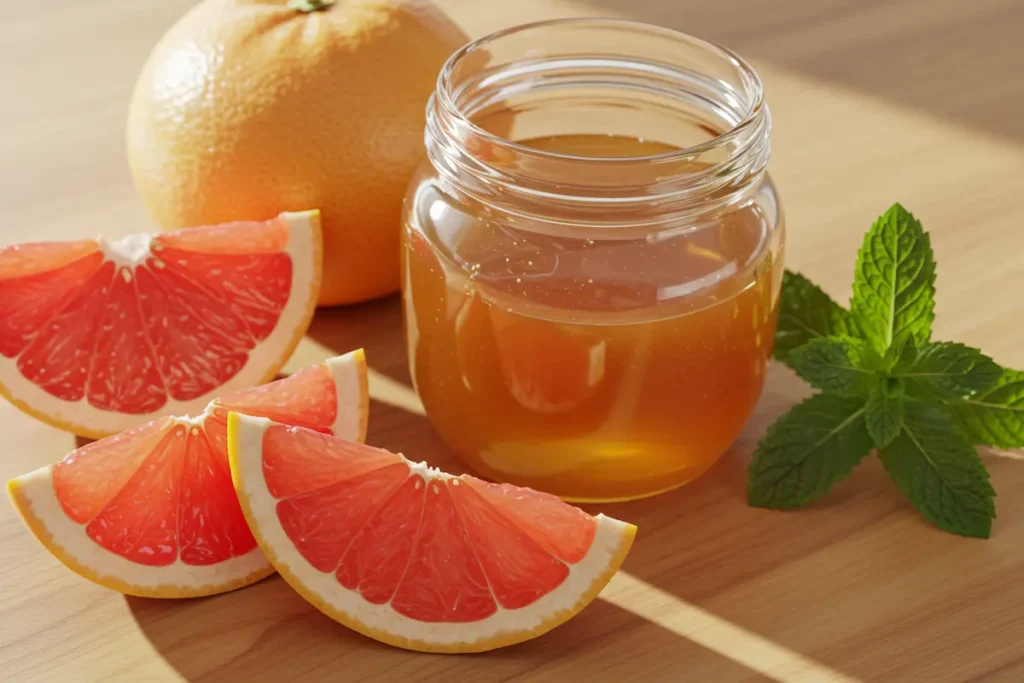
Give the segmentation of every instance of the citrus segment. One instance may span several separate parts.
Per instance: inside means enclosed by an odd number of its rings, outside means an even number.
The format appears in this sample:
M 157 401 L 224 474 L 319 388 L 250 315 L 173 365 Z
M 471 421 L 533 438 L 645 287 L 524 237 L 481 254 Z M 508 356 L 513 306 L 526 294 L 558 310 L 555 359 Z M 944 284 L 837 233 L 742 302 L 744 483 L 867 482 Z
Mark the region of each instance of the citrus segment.
M 301 370 L 272 384 L 231 393 L 219 399 L 218 404 L 226 409 L 249 414 L 256 413 L 282 423 L 321 429 L 333 424 L 337 413 L 334 378 L 326 365 L 319 365 Z
M 62 563 L 96 583 L 130 594 L 159 597 L 189 597 L 221 592 L 246 585 L 272 572 L 249 529 L 234 492 L 227 458 L 226 409 L 215 399 L 199 417 L 165 417 L 77 449 L 59 462 L 8 482 L 8 495 L 32 532 Z M 260 414 L 261 407 L 273 406 L 277 415 L 296 415 L 316 429 L 358 441 L 364 439 L 368 402 L 365 356 L 359 350 L 270 384 L 231 394 L 231 405 Z
M 546 494 L 506 485 L 489 484 L 469 476 L 455 477 L 391 453 L 299 427 L 280 426 L 266 419 L 232 413 L 228 419 L 228 452 L 234 484 L 245 518 L 268 559 L 297 591 L 332 618 L 364 634 L 396 646 L 425 651 L 468 652 L 488 650 L 533 638 L 568 620 L 593 599 L 617 570 L 632 544 L 636 527 L 601 515 L 593 517 Z
M 64 266 L 81 260 L 100 249 L 99 243 L 93 240 L 81 240 L 68 242 L 34 243 L 19 245 L 0 250 L 0 280 L 20 278 L 39 273 L 54 271 Z
M 271 494 L 278 498 L 286 498 L 317 490 L 344 480 L 356 478 L 368 472 L 400 462 L 400 458 L 376 449 L 358 449 L 355 444 L 339 443 L 335 440 L 304 430 L 280 427 L 269 430 L 264 443 L 263 476 Z
M 74 297 L 40 328 L 17 358 L 17 368 L 23 377 L 56 398 L 70 402 L 79 401 L 84 395 L 91 363 L 91 352 L 96 331 L 100 325 L 106 297 L 110 290 L 116 269 L 107 261 L 79 290 Z
M 295 542 L 295 547 L 310 564 L 324 572 L 332 572 L 337 568 L 358 532 L 369 522 L 392 491 L 401 485 L 407 474 L 399 464 L 380 469 L 283 500 L 277 505 L 277 515 L 288 536 Z
M 350 590 L 359 592 L 363 598 L 374 604 L 383 604 L 390 601 L 403 575 L 419 536 L 419 523 L 423 509 L 423 500 L 426 490 L 422 482 L 403 473 L 404 481 L 401 485 L 357 535 L 349 549 L 345 553 L 336 571 L 336 578 L 339 583 Z
M 189 230 L 179 230 L 158 236 L 155 241 L 159 249 L 167 249 L 164 260 L 170 264 L 185 265 L 194 261 L 198 254 L 222 254 L 238 256 L 238 245 L 241 240 L 246 246 L 245 253 L 249 255 L 278 255 L 286 250 L 289 238 L 289 231 L 285 225 L 277 221 L 258 222 L 248 221 L 236 221 L 212 226 L 201 235 Z M 171 249 L 178 250 L 173 252 L 177 256 L 171 257 Z
M 284 254 L 246 254 L 240 255 L 193 253 L 169 248 L 159 252 L 167 267 L 168 279 L 207 281 L 203 284 L 233 316 L 247 322 L 250 330 L 257 341 L 265 339 L 273 329 L 277 320 L 287 301 L 293 274 L 293 262 Z M 216 279 L 208 279 L 206 273 L 220 273 Z M 248 245 L 248 238 L 241 237 L 244 243 Z M 258 243 L 254 248 L 262 248 Z
M 85 527 L 87 535 L 100 546 L 133 562 L 145 565 L 161 566 L 171 564 L 178 558 L 177 523 L 179 492 L 184 462 L 188 454 L 186 428 L 179 424 L 166 435 L 129 480 Z
M 162 418 L 115 436 L 88 444 L 72 452 L 53 466 L 52 475 L 55 493 L 65 513 L 74 521 L 83 524 L 96 517 L 109 500 L 124 487 L 148 455 L 152 453 L 173 427 L 172 418 Z
M 424 624 L 449 622 L 454 623 L 478 622 L 494 614 L 497 608 L 480 564 L 473 555 L 474 548 L 453 504 L 448 488 L 443 481 L 432 480 L 426 483 L 416 542 L 390 605 L 396 614 Z
M 179 551 L 182 562 L 192 566 L 210 565 L 247 553 L 256 547 L 234 494 L 224 450 L 215 450 L 204 430 L 194 427 L 190 431 L 181 479 L 177 509 L 177 520 Z
M 16 258 L 25 255 L 24 251 L 14 248 L 0 251 L 0 260 L 6 258 L 7 264 L 0 264 L 0 354 L 10 358 L 19 355 L 37 331 L 72 299 L 79 288 L 96 273 L 103 263 L 103 254 L 94 253 L 67 264 L 58 264 L 47 270 L 38 270 L 42 266 L 29 255 L 24 263 L 26 274 L 14 278 Z
M 90 362 L 75 357 L 74 362 L 81 363 L 83 377 L 87 369 L 92 373 L 87 377 L 89 404 L 98 409 L 127 413 L 157 411 L 165 402 L 164 383 L 153 359 L 153 347 L 145 332 L 145 326 L 131 279 L 123 276 L 114 278 L 102 312 Z
M 597 526 L 595 518 L 575 507 L 565 504 L 556 496 L 546 493 L 529 490 L 507 484 L 495 484 L 466 476 L 465 483 L 491 506 L 507 517 L 520 529 L 549 553 L 567 563 L 576 563 L 582 560 L 593 541 Z
M 561 584 L 568 575 L 568 566 L 534 541 L 518 526 L 466 486 L 458 486 L 453 484 L 449 493 L 455 501 L 459 516 L 475 551 L 475 555 L 494 593 L 494 597 L 503 608 L 513 609 L 529 605 Z
M 317 212 L 287 213 L 271 220 L 194 228 L 161 235 L 130 235 L 119 240 L 26 244 L 0 249 L 0 393 L 27 412 L 51 424 L 85 436 L 102 437 L 160 415 L 197 413 L 219 392 L 267 381 L 277 372 L 307 328 L 315 306 L 321 270 L 320 228 Z

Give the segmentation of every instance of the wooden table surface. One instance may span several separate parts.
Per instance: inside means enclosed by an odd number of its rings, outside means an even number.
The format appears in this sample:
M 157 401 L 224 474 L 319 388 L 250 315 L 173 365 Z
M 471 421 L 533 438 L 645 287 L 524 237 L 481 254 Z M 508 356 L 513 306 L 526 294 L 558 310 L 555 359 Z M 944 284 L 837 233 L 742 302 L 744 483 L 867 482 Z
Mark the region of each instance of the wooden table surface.
M 393 650 L 350 632 L 315 611 L 275 576 L 247 590 L 207 599 L 175 602 L 125 598 L 71 574 L 35 542 L 8 505 L 0 505 L 0 681 L 14 682 L 169 681 L 594 681 L 979 681 L 1024 681 L 1024 462 L 985 454 L 998 495 L 998 518 L 989 542 L 956 538 L 921 522 L 875 463 L 864 466 L 822 503 L 789 514 L 752 509 L 745 505 L 745 466 L 766 424 L 807 391 L 787 370 L 774 367 L 755 417 L 737 444 L 712 472 L 690 487 L 646 501 L 604 508 L 641 529 L 632 555 L 601 597 L 573 621 L 537 641 L 482 656 L 428 656 Z M 790 225 L 787 265 L 803 270 L 841 300 L 848 297 L 855 249 L 873 218 L 896 200 L 913 210 L 931 231 L 939 268 L 936 336 L 979 346 L 1008 366 L 1024 365 L 1024 91 L 1023 2 L 940 0 L 718 0 L 519 0 L 511 2 L 448 0 L 441 3 L 472 34 L 547 16 L 618 14 L 665 24 L 725 43 L 749 57 L 763 74 L 775 120 L 773 174 L 785 199 Z M 0 180 L 0 242 L 124 233 L 150 227 L 128 179 L 122 135 L 130 87 L 149 48 L 191 0 L 7 3 L 0 29 Z M 398 302 L 394 299 L 319 314 L 290 368 L 363 345 L 374 369 L 371 442 L 457 469 L 419 412 L 404 364 Z M 40 424 L 2 403 L 0 477 L 5 480 L 54 460 L 75 446 L 75 438 Z

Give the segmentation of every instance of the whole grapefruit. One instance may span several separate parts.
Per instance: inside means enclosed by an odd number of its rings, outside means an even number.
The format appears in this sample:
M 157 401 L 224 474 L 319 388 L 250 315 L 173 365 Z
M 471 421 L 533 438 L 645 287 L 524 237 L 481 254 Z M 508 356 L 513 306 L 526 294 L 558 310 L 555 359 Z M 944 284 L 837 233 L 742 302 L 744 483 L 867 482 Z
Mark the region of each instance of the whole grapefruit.
M 163 230 L 237 220 L 266 220 L 286 210 L 319 209 L 322 215 L 324 263 L 320 305 L 348 304 L 388 294 L 398 288 L 399 227 L 402 201 L 408 180 L 422 158 L 425 106 L 446 57 L 466 40 L 465 35 L 431 3 L 417 0 L 204 0 L 174 25 L 151 52 L 133 93 L 127 127 L 128 160 L 140 197 Z

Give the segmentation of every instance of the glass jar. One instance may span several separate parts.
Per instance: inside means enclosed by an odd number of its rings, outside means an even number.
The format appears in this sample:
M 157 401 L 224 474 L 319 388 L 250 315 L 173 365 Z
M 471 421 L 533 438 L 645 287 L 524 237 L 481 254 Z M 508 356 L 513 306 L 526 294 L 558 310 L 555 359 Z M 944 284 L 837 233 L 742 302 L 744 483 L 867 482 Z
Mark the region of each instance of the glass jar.
M 770 120 L 758 76 L 746 62 L 729 51 L 678 32 L 635 22 L 590 19 L 550 21 L 514 28 L 474 41 L 449 58 L 428 108 L 425 140 L 428 158 L 411 183 L 404 218 L 402 261 L 404 319 L 412 378 L 434 428 L 462 460 L 485 477 L 547 491 L 572 501 L 624 500 L 651 495 L 685 484 L 709 469 L 738 436 L 760 396 L 773 340 L 782 270 L 783 220 L 776 192 L 767 175 Z

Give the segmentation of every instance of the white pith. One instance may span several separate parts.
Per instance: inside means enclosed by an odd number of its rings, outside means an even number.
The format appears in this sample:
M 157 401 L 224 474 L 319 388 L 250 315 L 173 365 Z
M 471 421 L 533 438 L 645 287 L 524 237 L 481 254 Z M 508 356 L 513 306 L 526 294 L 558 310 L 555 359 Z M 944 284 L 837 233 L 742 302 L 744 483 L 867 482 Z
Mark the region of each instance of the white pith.
M 152 255 L 150 245 L 156 234 L 150 233 L 139 233 L 125 236 L 112 242 L 100 237 L 98 242 L 106 260 L 113 262 L 118 267 L 136 267 Z
M 336 399 L 335 421 L 331 432 L 342 438 L 363 443 L 366 435 L 366 416 L 362 410 L 352 410 L 353 406 L 359 406 L 368 400 L 365 360 L 360 353 L 358 360 L 355 351 L 327 359 L 324 363 L 330 371 L 334 380 Z
M 295 548 L 279 521 L 276 512 L 277 500 L 269 492 L 262 474 L 262 446 L 264 431 L 273 423 L 267 419 L 239 416 L 234 453 L 234 483 L 248 505 L 249 521 L 266 548 L 272 551 L 279 571 L 293 575 L 314 598 L 342 613 L 368 630 L 386 633 L 394 637 L 443 647 L 499 639 L 517 633 L 534 631 L 560 613 L 573 612 L 579 601 L 616 560 L 629 533 L 629 524 L 598 514 L 595 538 L 586 556 L 579 563 L 568 565 L 569 575 L 557 588 L 530 605 L 517 609 L 498 608 L 494 614 L 482 620 L 464 623 L 428 623 L 406 617 L 393 610 L 389 604 L 375 605 L 367 601 L 356 591 L 351 591 L 340 584 L 333 573 L 321 572 L 308 563 Z M 419 476 L 428 481 L 453 479 L 450 475 L 420 463 L 409 463 L 411 476 Z
M 78 433 L 92 435 L 114 434 L 163 415 L 184 415 L 200 413 L 213 396 L 260 383 L 272 362 L 280 358 L 292 343 L 296 328 L 308 313 L 310 301 L 318 296 L 314 289 L 316 270 L 314 260 L 318 244 L 315 212 L 283 213 L 280 218 L 289 226 L 289 241 L 285 251 L 293 262 L 290 295 L 271 334 L 249 351 L 246 362 L 234 377 L 204 395 L 185 401 L 176 400 L 168 395 L 166 403 L 149 413 L 130 414 L 98 409 L 90 405 L 86 396 L 77 401 L 68 401 L 52 395 L 25 378 L 17 368 L 17 358 L 0 357 L 0 384 L 5 386 L 14 402 L 23 404 Z M 135 266 L 150 255 L 149 245 L 153 235 L 140 234 L 128 236 L 112 243 L 101 241 L 101 249 L 107 259 L 120 266 Z
M 187 593 L 205 586 L 215 587 L 238 581 L 256 573 L 268 573 L 272 568 L 260 549 L 256 547 L 242 555 L 211 565 L 189 565 L 178 559 L 172 564 L 158 567 L 138 564 L 104 548 L 91 539 L 86 532 L 87 524 L 80 524 L 67 516 L 56 496 L 52 477 L 53 465 L 48 465 L 16 479 L 18 492 L 27 502 L 30 513 L 37 518 L 49 537 L 47 541 L 68 555 L 71 560 L 95 573 L 94 579 L 101 583 L 123 583 L 145 591 L 166 590 L 178 587 Z M 333 375 L 338 404 L 335 421 L 331 426 L 332 432 L 340 437 L 361 442 L 365 439 L 365 422 L 358 417 L 364 413 L 366 374 L 364 358 L 360 350 L 325 360 Z M 173 423 L 190 429 L 203 428 L 207 417 L 213 414 L 216 404 L 212 401 L 200 415 L 172 417 Z

